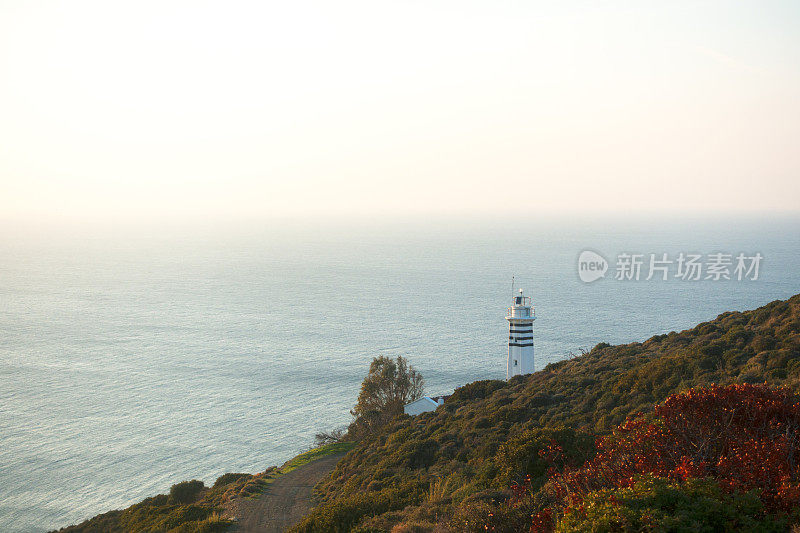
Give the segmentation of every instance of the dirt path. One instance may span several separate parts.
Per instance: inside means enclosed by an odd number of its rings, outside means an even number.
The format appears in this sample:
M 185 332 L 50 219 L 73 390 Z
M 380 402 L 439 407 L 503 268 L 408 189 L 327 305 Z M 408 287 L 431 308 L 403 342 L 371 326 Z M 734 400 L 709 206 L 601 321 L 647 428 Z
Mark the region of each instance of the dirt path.
M 321 479 L 331 471 L 345 453 L 340 453 L 323 457 L 295 469 L 276 478 L 261 495 L 254 499 L 240 499 L 228 510 L 238 521 L 230 531 L 240 533 L 281 533 L 301 520 L 312 509 L 312 489 Z

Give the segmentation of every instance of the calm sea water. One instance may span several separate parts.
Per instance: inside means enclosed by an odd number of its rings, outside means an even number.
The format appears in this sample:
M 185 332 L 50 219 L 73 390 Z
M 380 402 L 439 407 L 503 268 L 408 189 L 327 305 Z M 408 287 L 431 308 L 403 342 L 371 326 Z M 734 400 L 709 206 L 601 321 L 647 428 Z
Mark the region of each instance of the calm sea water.
M 208 483 L 228 471 L 256 472 L 280 463 L 311 445 L 315 431 L 344 426 L 369 362 L 377 354 L 406 356 L 425 376 L 428 393 L 439 394 L 474 380 L 504 377 L 507 328 L 503 315 L 511 297 L 511 276 L 533 296 L 538 318 L 535 327 L 537 368 L 600 342 L 623 343 L 689 327 L 731 309 L 746 310 L 800 292 L 800 220 L 784 218 L 686 220 L 675 219 L 438 221 L 405 225 L 394 223 L 285 226 L 274 228 L 182 231 L 22 233 L 8 230 L 0 241 L 0 531 L 39 531 L 64 526 L 166 490 L 175 482 L 196 477 Z M 741 252 L 763 254 L 759 281 L 617 281 L 612 278 L 616 253 Z M 612 262 L 607 278 L 586 285 L 576 277 L 577 254 L 588 248 L 601 253 Z

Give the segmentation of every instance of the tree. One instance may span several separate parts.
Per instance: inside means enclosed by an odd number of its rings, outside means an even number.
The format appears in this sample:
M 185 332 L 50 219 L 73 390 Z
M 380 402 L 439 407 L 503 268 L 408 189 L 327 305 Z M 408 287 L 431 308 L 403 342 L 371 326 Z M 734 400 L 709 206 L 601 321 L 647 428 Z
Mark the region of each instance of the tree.
M 339 428 L 329 431 L 322 431 L 316 434 L 315 435 L 315 446 L 319 447 L 320 446 L 336 443 L 342 441 L 345 435 L 345 430 L 348 428 Z
M 351 413 L 355 417 L 349 431 L 356 436 L 374 431 L 403 412 L 404 405 L 422 397 L 424 388 L 424 381 L 422 375 L 415 370 L 413 366 L 409 366 L 406 359 L 401 356 L 394 359 L 383 356 L 378 356 L 372 360 L 369 371 L 362 384 L 357 403 Z

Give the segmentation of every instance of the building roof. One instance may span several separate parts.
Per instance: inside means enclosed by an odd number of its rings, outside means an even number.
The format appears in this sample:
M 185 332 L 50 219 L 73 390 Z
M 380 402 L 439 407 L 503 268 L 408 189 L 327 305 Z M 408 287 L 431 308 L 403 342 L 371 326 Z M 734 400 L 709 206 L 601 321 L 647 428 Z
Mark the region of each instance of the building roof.
M 433 396 L 435 397 L 424 396 L 418 399 L 413 401 L 406 404 L 406 406 L 411 405 L 424 400 L 432 403 L 433 404 L 438 406 L 440 399 L 443 403 L 450 395 L 443 395 L 441 396 Z

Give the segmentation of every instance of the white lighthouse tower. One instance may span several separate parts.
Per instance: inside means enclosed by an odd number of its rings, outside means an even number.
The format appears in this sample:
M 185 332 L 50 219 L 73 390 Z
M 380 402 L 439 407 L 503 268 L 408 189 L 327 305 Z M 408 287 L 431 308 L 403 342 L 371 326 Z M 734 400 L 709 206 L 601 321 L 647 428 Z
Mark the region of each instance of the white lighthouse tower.
M 518 295 L 513 296 L 513 306 L 508 308 L 506 319 L 509 323 L 509 335 L 507 369 L 507 380 L 515 376 L 534 373 L 533 323 L 535 316 L 530 297 L 525 297 L 521 288 Z

